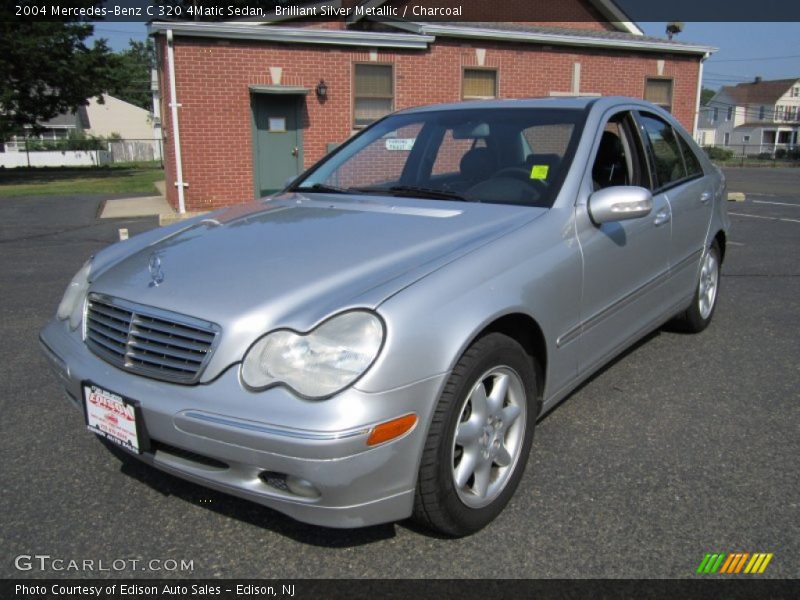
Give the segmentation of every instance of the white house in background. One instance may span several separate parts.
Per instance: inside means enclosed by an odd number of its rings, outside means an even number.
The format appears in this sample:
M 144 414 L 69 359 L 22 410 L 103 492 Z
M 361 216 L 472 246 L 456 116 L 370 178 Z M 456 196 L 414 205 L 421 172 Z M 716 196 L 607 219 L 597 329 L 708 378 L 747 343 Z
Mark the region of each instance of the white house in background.
M 88 119 L 88 126 L 84 131 L 89 135 L 107 137 L 113 134 L 118 134 L 122 139 L 131 140 L 154 140 L 152 117 L 150 111 L 104 93 L 102 105 L 96 98 L 91 98 L 85 109 Z
M 800 127 L 800 78 L 765 81 L 758 77 L 752 82 L 722 87 L 706 106 L 701 108 L 697 133 L 697 142 L 704 146 L 718 146 L 729 147 L 738 154 L 756 155 L 763 153 L 773 154 L 778 150 L 791 150 L 798 147 L 798 131 Z
M 89 99 L 87 105 L 81 107 L 74 113 L 60 115 L 46 122 L 40 123 L 41 130 L 35 134 L 28 130 L 25 135 L 14 136 L 0 145 L 0 166 L 10 167 L 23 166 L 66 166 L 96 164 L 108 162 L 154 161 L 162 159 L 162 149 L 160 120 L 147 110 L 104 93 L 102 104 L 95 98 Z M 118 135 L 121 139 L 108 141 L 102 151 L 78 151 L 62 149 L 41 150 L 26 144 L 25 138 L 51 142 L 67 139 L 76 134 L 106 138 Z M 14 155 L 19 153 L 25 153 L 24 157 Z

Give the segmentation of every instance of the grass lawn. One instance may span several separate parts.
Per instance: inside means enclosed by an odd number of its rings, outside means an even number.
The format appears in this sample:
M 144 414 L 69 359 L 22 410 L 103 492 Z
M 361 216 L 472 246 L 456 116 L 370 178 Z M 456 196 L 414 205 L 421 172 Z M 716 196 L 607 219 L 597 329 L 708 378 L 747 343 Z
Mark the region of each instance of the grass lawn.
M 0 169 L 0 197 L 40 195 L 110 194 L 158 193 L 153 183 L 164 179 L 164 171 L 158 168 L 141 168 L 136 165 L 117 165 L 102 167 L 48 168 L 28 168 Z

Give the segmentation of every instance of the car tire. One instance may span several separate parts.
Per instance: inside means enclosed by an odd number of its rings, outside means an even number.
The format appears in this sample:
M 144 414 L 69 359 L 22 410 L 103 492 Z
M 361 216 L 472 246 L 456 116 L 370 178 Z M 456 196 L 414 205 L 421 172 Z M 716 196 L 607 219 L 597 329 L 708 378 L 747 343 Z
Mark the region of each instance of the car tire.
M 540 408 L 534 364 L 519 343 L 501 333 L 491 333 L 474 342 L 458 361 L 447 382 L 436 407 L 423 451 L 416 490 L 413 517 L 421 525 L 448 536 L 459 537 L 474 533 L 496 518 L 512 497 L 523 474 L 532 443 L 534 427 Z
M 714 241 L 703 256 L 694 295 L 690 305 L 677 319 L 678 328 L 689 333 L 698 333 L 704 330 L 711 322 L 717 302 L 720 284 L 721 251 L 717 241 Z

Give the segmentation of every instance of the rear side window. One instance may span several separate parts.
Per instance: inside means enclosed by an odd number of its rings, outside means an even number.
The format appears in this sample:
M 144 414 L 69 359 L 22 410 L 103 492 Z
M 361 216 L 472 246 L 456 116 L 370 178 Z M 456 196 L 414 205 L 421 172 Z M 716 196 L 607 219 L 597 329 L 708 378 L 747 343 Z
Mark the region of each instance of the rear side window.
M 649 140 L 652 151 L 658 188 L 662 188 L 686 178 L 687 174 L 677 136 L 669 124 L 657 117 L 646 114 L 641 114 L 640 119 L 646 136 Z
M 694 177 L 703 175 L 702 165 L 688 142 L 678 135 L 677 137 L 683 156 L 688 174 L 689 177 Z

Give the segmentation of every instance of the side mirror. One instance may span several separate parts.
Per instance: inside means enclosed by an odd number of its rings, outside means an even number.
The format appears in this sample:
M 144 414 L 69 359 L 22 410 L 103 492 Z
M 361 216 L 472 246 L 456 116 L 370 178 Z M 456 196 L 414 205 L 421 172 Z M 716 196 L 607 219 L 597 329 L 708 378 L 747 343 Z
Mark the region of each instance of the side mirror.
M 615 186 L 599 190 L 591 194 L 588 201 L 588 211 L 593 222 L 598 225 L 605 223 L 644 217 L 650 214 L 653 206 L 652 195 L 650 191 L 644 188 L 635 186 Z

